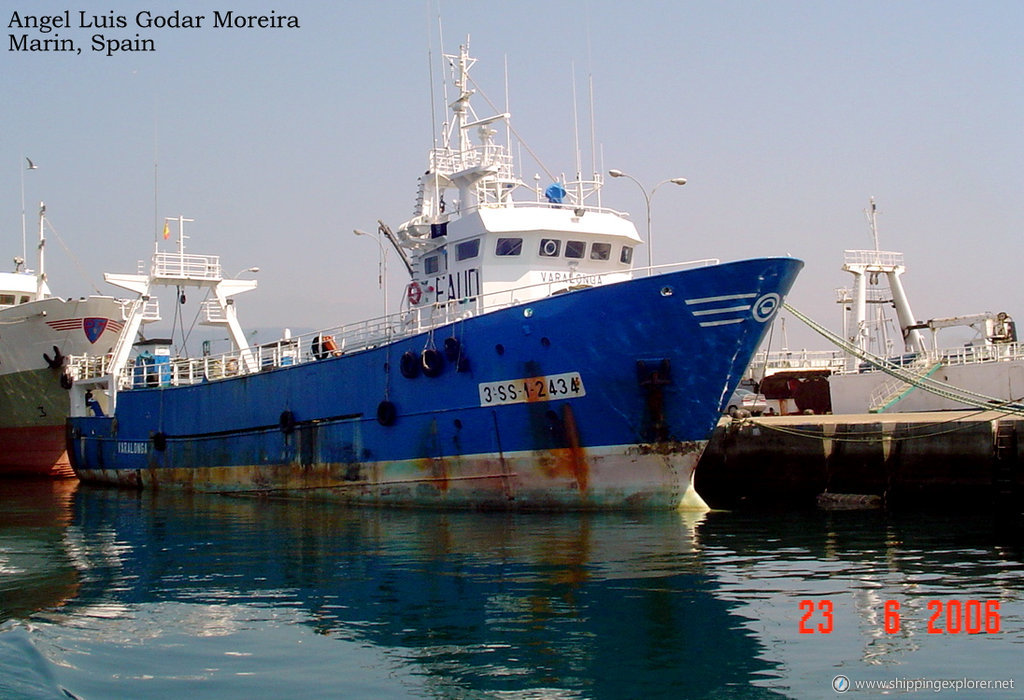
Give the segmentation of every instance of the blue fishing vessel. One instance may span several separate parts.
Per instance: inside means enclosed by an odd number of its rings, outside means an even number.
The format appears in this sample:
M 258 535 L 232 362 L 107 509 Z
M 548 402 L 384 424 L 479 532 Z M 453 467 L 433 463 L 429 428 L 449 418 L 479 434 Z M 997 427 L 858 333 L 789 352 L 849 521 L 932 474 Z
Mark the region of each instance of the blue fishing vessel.
M 360 504 L 512 509 L 589 509 L 670 508 L 701 501 L 692 489 L 693 471 L 726 399 L 730 396 L 803 263 L 790 257 L 764 258 L 725 263 L 710 259 L 637 270 L 633 265 L 633 250 L 643 242 L 627 214 L 601 205 L 602 176 L 530 186 L 517 177 L 509 148 L 493 140 L 508 113 L 479 118 L 471 106 L 470 56 L 465 46 L 449 60 L 458 97 L 451 103 L 452 115 L 419 180 L 414 217 L 393 230 L 382 222 L 379 233 L 398 251 L 411 277 L 398 311 L 380 318 L 251 347 L 237 319 L 234 295 L 255 288 L 255 281 L 224 278 L 219 256 L 186 254 L 180 218 L 177 251 L 162 251 L 157 242 L 148 274 L 107 276 L 108 281 L 137 293 L 120 339 L 109 356 L 71 358 L 73 416 L 68 420 L 68 443 L 74 469 L 82 480 L 148 488 L 177 487 L 196 491 L 329 498 Z M 134 344 L 160 286 L 207 288 L 207 321 L 227 327 L 235 347 L 229 354 L 187 358 Z

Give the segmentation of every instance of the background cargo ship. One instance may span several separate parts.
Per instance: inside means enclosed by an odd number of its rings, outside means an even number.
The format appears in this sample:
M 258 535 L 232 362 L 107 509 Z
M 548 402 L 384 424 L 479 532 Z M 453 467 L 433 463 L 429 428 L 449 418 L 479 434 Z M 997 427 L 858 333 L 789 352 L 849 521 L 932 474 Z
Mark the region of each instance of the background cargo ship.
M 745 378 L 769 397 L 774 413 L 790 414 L 802 412 L 848 414 L 887 412 L 896 413 L 998 409 L 1017 414 L 1024 412 L 1024 352 L 1012 316 L 1004 311 L 963 314 L 919 320 L 913 311 L 902 278 L 907 269 L 902 252 L 879 250 L 875 203 L 873 198 L 867 211 L 874 245 L 872 250 L 845 250 L 842 269 L 853 276 L 852 288 L 835 290 L 843 312 L 841 335 L 828 330 L 793 309 L 789 309 L 835 345 L 835 349 L 820 351 L 763 349 L 752 361 Z M 955 328 L 967 338 L 957 345 L 944 342 L 939 333 L 952 333 Z

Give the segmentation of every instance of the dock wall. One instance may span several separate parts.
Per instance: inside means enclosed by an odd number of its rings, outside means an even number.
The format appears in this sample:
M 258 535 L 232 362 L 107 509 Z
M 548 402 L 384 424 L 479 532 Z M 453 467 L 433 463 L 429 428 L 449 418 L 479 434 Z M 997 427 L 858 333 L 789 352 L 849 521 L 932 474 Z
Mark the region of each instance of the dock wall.
M 820 494 L 854 494 L 876 496 L 887 505 L 908 507 L 946 506 L 1020 508 L 1019 496 L 1024 492 L 1024 461 L 1020 455 L 1024 442 L 1024 420 L 1001 413 L 972 412 L 765 417 L 721 420 L 696 470 L 696 488 L 711 507 L 728 508 L 740 505 L 813 505 Z

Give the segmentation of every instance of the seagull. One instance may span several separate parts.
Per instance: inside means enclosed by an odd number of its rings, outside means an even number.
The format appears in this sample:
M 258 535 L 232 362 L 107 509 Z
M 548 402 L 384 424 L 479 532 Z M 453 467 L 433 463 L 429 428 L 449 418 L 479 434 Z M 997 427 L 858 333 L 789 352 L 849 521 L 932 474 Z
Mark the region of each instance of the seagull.
M 26 160 L 28 164 L 26 169 L 30 170 L 39 168 L 27 157 L 26 156 Z

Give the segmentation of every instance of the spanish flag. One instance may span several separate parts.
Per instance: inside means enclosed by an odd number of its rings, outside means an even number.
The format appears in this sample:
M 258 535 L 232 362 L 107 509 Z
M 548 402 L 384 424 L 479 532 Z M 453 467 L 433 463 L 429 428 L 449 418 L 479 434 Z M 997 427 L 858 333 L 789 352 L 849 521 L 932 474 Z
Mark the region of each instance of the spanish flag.
M 165 223 L 163 230 L 163 236 L 164 240 L 165 240 L 169 239 L 170 233 L 169 228 L 169 224 L 166 220 Z

